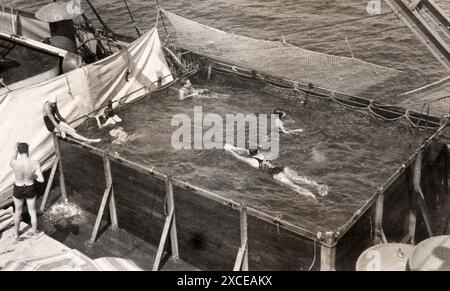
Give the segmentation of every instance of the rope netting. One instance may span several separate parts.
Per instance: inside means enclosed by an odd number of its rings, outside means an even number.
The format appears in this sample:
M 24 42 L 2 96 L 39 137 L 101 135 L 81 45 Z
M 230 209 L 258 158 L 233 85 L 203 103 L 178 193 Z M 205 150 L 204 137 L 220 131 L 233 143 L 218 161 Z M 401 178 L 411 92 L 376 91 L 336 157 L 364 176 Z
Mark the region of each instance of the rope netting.
M 359 60 L 354 58 L 342 57 L 315 52 L 297 47 L 281 42 L 261 40 L 224 32 L 201 24 L 163 10 L 173 26 L 175 30 L 174 38 L 170 38 L 177 46 L 218 61 L 267 74 L 274 77 L 292 80 L 305 84 L 309 84 L 332 91 L 357 96 L 376 98 L 376 96 L 385 99 L 386 95 L 395 96 L 406 91 L 405 85 L 409 75 L 400 71 Z M 370 95 L 371 92 L 377 95 Z

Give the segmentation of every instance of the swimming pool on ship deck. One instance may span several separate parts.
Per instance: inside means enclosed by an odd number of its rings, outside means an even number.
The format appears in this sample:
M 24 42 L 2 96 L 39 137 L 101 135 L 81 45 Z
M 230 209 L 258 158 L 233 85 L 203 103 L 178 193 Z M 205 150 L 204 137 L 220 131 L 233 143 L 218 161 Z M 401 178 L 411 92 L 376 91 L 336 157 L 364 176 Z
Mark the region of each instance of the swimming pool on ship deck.
M 210 91 L 201 98 L 179 100 L 177 90 L 171 88 L 153 94 L 137 102 L 123 106 L 117 112 L 124 122 L 120 125 L 129 136 L 125 144 L 114 144 L 109 132 L 112 126 L 98 131 L 95 120 L 88 120 L 79 127 L 79 133 L 91 137 L 103 137 L 102 143 L 94 145 L 101 150 L 149 169 L 146 175 L 116 161 L 112 162 L 113 183 L 118 207 L 119 225 L 126 226 L 127 230 L 158 244 L 164 221 L 164 181 L 151 176 L 151 169 L 219 195 L 224 199 L 247 205 L 275 219 L 269 224 L 249 217 L 249 240 L 250 264 L 253 269 L 308 269 L 316 246 L 311 240 L 318 232 L 325 233 L 329 231 L 339 234 L 354 220 L 363 220 L 354 232 L 361 230 L 361 251 L 370 239 L 370 226 L 365 225 L 372 212 L 367 211 L 365 220 L 355 215 L 374 194 L 419 147 L 423 139 L 431 135 L 433 130 L 412 132 L 406 123 L 387 123 L 364 112 L 346 109 L 327 100 L 309 98 L 303 103 L 299 95 L 277 90 L 263 83 L 229 76 L 216 75 L 208 85 L 195 77 L 193 83 L 195 88 L 206 88 Z M 270 113 L 276 108 L 282 108 L 288 112 L 287 128 L 303 128 L 305 133 L 295 136 L 280 136 L 280 156 L 274 163 L 289 167 L 318 182 L 329 186 L 329 194 L 314 201 L 306 198 L 276 182 L 265 172 L 254 169 L 238 161 L 223 150 L 175 150 L 171 144 L 171 134 L 178 128 L 171 126 L 172 116 L 182 113 L 192 117 L 194 106 L 202 106 L 203 114 Z M 234 262 L 233 255 L 227 257 L 223 254 L 236 254 L 239 246 L 239 214 L 233 209 L 184 189 L 174 187 L 175 205 L 181 252 L 191 258 L 186 261 L 191 262 L 195 259 L 202 269 L 231 269 Z M 85 208 L 97 213 L 104 185 L 102 157 L 73 144 L 62 142 L 61 147 L 64 168 L 70 195 Z M 310 234 L 308 239 L 283 228 L 284 221 Z M 401 178 L 395 187 L 403 189 Z M 352 246 L 342 246 L 347 252 Z M 354 262 L 345 262 L 347 268 Z M 399 215 L 407 211 L 398 209 Z M 394 200 L 405 196 L 398 194 Z

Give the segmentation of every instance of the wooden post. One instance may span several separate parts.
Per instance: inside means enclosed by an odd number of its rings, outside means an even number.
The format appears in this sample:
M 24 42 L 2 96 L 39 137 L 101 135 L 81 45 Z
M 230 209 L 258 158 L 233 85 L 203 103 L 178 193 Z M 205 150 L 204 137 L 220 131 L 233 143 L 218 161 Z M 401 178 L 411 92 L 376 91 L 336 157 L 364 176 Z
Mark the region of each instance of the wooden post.
M 111 173 L 110 162 L 106 152 L 103 157 L 103 160 L 105 176 L 106 188 L 103 195 L 101 203 L 94 226 L 90 241 L 91 244 L 95 243 L 102 219 L 106 205 L 109 198 L 109 204 L 111 224 L 114 229 L 118 228 L 118 224 L 116 206 L 114 198 L 113 190 L 112 177 Z
M 410 166 L 405 173 L 408 191 L 410 211 L 409 213 L 407 235 L 401 242 L 405 243 L 409 242 L 413 244 L 415 243 L 415 237 L 417 221 L 417 205 L 414 190 L 412 174 L 412 170 Z
M 330 247 L 322 245 L 321 248 L 321 265 L 320 270 L 323 271 L 334 271 L 336 270 L 335 266 L 336 262 L 336 247 Z
M 248 231 L 247 212 L 247 208 L 245 204 L 241 207 L 240 215 L 241 235 L 241 248 L 245 248 L 243 249 L 245 250 L 242 264 L 242 271 L 248 271 Z
M 427 230 L 429 236 L 432 237 L 433 233 L 431 225 L 431 221 L 428 209 L 426 203 L 424 195 L 421 188 L 421 178 L 422 162 L 422 158 L 423 154 L 422 152 L 417 156 L 414 167 L 414 172 L 413 183 L 415 195 L 425 223 Z
M 66 202 L 68 200 L 66 188 L 65 179 L 61 157 L 60 148 L 58 137 L 54 134 L 52 134 L 54 142 L 55 148 L 55 152 L 57 157 L 59 161 L 59 165 L 60 181 L 61 192 L 62 196 Z
M 377 198 L 375 212 L 375 231 L 374 244 L 385 243 L 387 243 L 387 240 L 383 230 L 383 222 L 384 202 L 384 194 L 380 193 Z
M 247 214 L 247 208 L 245 204 L 244 203 L 241 207 L 240 212 L 240 232 L 241 244 L 238 250 L 238 252 L 233 270 L 236 271 L 248 271 L 249 266 L 248 265 L 248 234 L 247 229 L 248 231 Z
M 49 194 L 51 190 L 56 172 L 59 166 L 60 179 L 60 184 L 61 194 L 66 203 L 68 200 L 67 191 L 66 189 L 65 178 L 63 170 L 61 158 L 60 147 L 58 137 L 54 134 L 52 134 L 55 150 L 55 158 L 53 162 L 50 175 L 46 187 L 39 211 L 41 214 L 44 210 L 48 199 Z
M 152 270 L 154 271 L 158 271 L 159 269 L 160 264 L 162 256 L 169 232 L 173 217 L 174 217 L 174 209 L 172 209 L 169 213 L 169 215 L 167 216 L 160 241 L 155 259 Z
M 118 223 L 116 205 L 114 194 L 114 189 L 113 185 L 111 169 L 110 162 L 109 158 L 106 152 L 105 153 L 103 157 L 103 161 L 106 185 L 111 185 L 110 195 L 109 200 L 109 207 L 111 223 L 112 228 L 117 229 L 118 227 Z
M 41 213 L 44 211 L 45 207 L 54 179 L 55 174 L 58 167 L 59 162 L 59 158 L 57 157 L 55 157 L 53 162 L 50 175 L 48 180 L 47 183 L 43 198 L 43 199 L 40 206 L 39 212 Z
M 175 260 L 179 258 L 179 252 L 177 236 L 176 221 L 175 209 L 174 204 L 173 187 L 169 175 L 166 180 L 166 190 L 168 209 L 169 212 L 174 212 L 171 226 L 170 231 L 171 244 L 172 256 Z
M 174 199 L 173 192 L 173 186 L 169 175 L 166 179 L 166 190 L 167 204 L 169 213 L 166 219 L 157 252 L 153 266 L 152 271 L 158 271 L 160 266 L 162 256 L 167 240 L 170 231 L 171 242 L 172 258 L 176 260 L 179 258 L 179 253 L 177 235 L 175 215 Z
M 104 211 L 105 210 L 109 194 L 112 187 L 112 185 L 109 185 L 105 190 L 103 196 L 99 210 L 96 220 L 95 225 L 94 223 L 94 228 L 93 232 L 91 236 L 90 243 L 94 244 L 98 233 L 98 231 L 100 226 Z

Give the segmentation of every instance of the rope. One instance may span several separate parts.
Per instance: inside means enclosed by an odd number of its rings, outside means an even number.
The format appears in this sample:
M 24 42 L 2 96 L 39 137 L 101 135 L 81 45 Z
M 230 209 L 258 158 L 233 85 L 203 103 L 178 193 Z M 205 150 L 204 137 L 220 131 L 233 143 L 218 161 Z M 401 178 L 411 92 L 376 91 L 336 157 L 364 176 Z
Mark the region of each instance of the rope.
M 69 90 L 68 94 L 71 96 L 72 100 L 74 100 L 74 96 L 73 96 L 69 80 L 67 74 L 64 74 L 65 79 Z
M 162 11 L 160 4 L 159 5 L 159 0 L 156 0 L 157 7 L 158 9 L 158 13 L 159 13 L 161 17 L 161 21 L 163 25 L 165 33 L 166 33 L 166 38 L 170 37 L 169 36 L 169 33 L 168 33 L 166 25 L 164 21 L 163 15 L 160 13 L 162 13 L 161 9 Z
M 319 99 L 328 99 L 345 108 L 350 109 L 365 110 L 367 111 L 376 117 L 384 121 L 388 122 L 392 122 L 399 121 L 402 119 L 406 119 L 410 127 L 415 128 L 419 128 L 423 129 L 424 128 L 429 129 L 428 123 L 427 126 L 419 126 L 420 121 L 428 122 L 426 119 L 421 119 L 415 124 L 410 117 L 410 111 L 411 110 L 407 109 L 404 114 L 398 117 L 392 118 L 388 118 L 379 114 L 372 109 L 375 107 L 375 102 L 371 99 L 369 105 L 365 106 L 366 105 L 361 104 L 361 106 L 356 106 L 345 103 L 335 98 L 334 92 L 329 96 L 323 96 L 309 92 L 305 90 L 299 89 L 292 89 L 298 91 L 299 91 Z M 279 86 L 275 85 L 263 79 L 261 80 L 270 86 L 280 89 L 288 90 L 290 88 L 286 88 Z M 394 106 L 400 107 L 400 105 L 387 105 L 383 104 L 382 107 L 396 107 Z M 438 98 L 441 99 L 450 98 L 450 96 L 443 98 Z M 397 112 L 391 112 L 395 114 L 400 114 Z M 383 109 L 388 111 L 388 109 Z
M 134 26 L 139 37 L 141 37 L 141 35 L 142 35 L 140 30 L 139 27 L 138 27 L 136 22 L 130 9 L 126 0 L 123 0 L 124 3 L 127 9 Z

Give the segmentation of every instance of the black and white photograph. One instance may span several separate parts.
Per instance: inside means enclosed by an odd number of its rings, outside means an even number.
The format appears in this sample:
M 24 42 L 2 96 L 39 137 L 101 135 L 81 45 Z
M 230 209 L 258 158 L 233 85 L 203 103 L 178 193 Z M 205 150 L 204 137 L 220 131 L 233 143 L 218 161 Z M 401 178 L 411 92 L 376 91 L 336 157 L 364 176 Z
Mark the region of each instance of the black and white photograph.
M 450 271 L 450 0 L 0 0 L 0 271 L 170 271 L 166 283 L 175 288 L 251 287 L 262 288 L 281 286 L 281 272 L 295 280 L 295 272 L 344 271 Z

